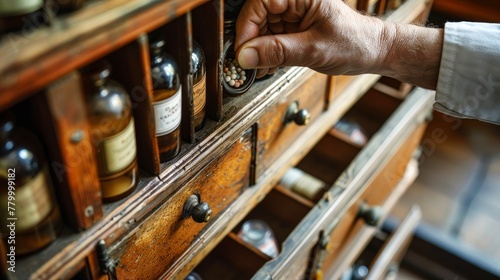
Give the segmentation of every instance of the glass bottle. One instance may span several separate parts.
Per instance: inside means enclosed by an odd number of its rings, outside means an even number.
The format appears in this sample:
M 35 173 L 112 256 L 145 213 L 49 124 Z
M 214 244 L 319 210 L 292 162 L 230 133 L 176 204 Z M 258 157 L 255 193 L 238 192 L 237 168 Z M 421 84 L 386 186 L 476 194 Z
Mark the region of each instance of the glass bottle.
M 206 94 L 206 64 L 204 52 L 200 46 L 197 42 L 193 41 L 193 50 L 191 55 L 191 59 L 193 66 L 193 93 L 194 115 L 194 125 L 196 131 L 200 130 L 204 125 L 205 116 Z
M 314 201 L 318 201 L 327 189 L 327 184 L 317 178 L 312 176 L 297 168 L 292 167 L 284 174 L 279 183 L 282 186 L 306 198 Z
M 37 25 L 45 25 L 46 23 L 41 11 L 44 4 L 44 0 L 0 0 L 0 32 L 4 33 L 9 32 L 18 31 L 22 29 L 26 26 L 27 28 L 31 29 Z
M 151 70 L 153 85 L 153 106 L 155 118 L 155 126 L 161 161 L 167 161 L 172 159 L 180 152 L 180 133 L 181 113 L 182 87 L 179 75 L 179 69 L 176 63 L 172 57 L 163 51 L 165 41 L 161 39 L 153 42 L 150 46 L 151 48 Z
M 45 159 L 41 145 L 33 134 L 27 130 L 16 126 L 13 114 L 7 113 L 0 117 L 0 222 L 1 226 L 0 231 L 5 242 L 8 260 L 14 251 L 14 255 L 24 255 L 39 250 L 54 241 L 62 225 L 58 208 L 52 190 L 52 182 L 50 177 L 48 164 Z
M 271 229 L 264 221 L 255 219 L 253 220 L 248 220 L 244 222 L 240 231 L 238 235 L 242 240 L 257 248 L 263 253 L 273 258 L 277 257 L 279 252 L 277 242 Z
M 59 11 L 63 13 L 70 12 L 80 9 L 83 5 L 85 0 L 53 0 L 58 7 L 57 7 Z
M 90 126 L 91 141 L 95 152 L 103 201 L 108 202 L 120 199 L 132 192 L 137 184 L 138 170 L 136 156 L 136 147 L 135 130 L 130 98 L 120 84 L 109 78 L 111 73 L 110 65 L 103 59 L 84 69 L 83 77 L 87 109 Z

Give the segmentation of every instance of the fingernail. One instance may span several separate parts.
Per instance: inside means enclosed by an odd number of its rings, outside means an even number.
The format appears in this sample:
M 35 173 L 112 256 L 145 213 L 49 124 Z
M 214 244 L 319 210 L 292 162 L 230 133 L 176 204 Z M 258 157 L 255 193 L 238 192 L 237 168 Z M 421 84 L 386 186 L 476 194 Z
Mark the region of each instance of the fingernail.
M 253 48 L 243 48 L 245 49 L 241 50 L 238 56 L 238 63 L 245 69 L 251 69 L 256 67 L 259 63 L 259 59 L 257 50 Z

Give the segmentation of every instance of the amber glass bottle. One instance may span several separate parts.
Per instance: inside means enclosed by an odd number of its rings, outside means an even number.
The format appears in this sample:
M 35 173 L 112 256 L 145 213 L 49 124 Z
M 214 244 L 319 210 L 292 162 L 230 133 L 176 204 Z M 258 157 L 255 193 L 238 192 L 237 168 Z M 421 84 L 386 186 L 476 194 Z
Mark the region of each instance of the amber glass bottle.
M 156 136 L 158 141 L 161 161 L 171 160 L 177 155 L 180 150 L 180 132 L 181 114 L 182 88 L 180 80 L 178 66 L 172 57 L 163 51 L 165 40 L 157 40 L 152 42 L 151 47 L 151 70 L 154 93 L 153 94 Z
M 55 1 L 55 5 L 57 5 L 57 9 L 61 12 L 63 13 L 76 11 L 82 7 L 84 3 L 84 0 L 53 0 L 51 1 Z
M 194 115 L 194 122 L 195 130 L 197 131 L 203 128 L 205 119 L 206 92 L 206 64 L 204 52 L 200 46 L 197 42 L 193 41 L 193 50 L 191 55 L 191 59 L 193 66 L 193 93 Z
M 6 113 L 0 117 L 0 221 L 1 226 L 0 230 L 6 246 L 7 253 L 14 251 L 16 255 L 24 255 L 38 250 L 50 244 L 56 237 L 62 225 L 59 211 L 53 193 L 53 188 L 48 165 L 46 161 L 40 144 L 34 135 L 27 130 L 16 126 L 13 115 Z
M 47 23 L 43 16 L 41 11 L 44 4 L 44 0 L 0 0 L 0 32 L 3 33 L 22 30 L 24 25 L 25 27 L 30 30 L 38 25 L 44 25 Z
M 120 199 L 132 192 L 137 184 L 138 170 L 136 156 L 136 147 L 135 130 L 130 98 L 123 88 L 115 81 L 109 78 L 111 71 L 110 66 L 105 60 L 101 60 L 83 70 L 83 76 L 88 116 L 91 128 L 91 141 L 95 151 L 103 201 L 107 202 Z

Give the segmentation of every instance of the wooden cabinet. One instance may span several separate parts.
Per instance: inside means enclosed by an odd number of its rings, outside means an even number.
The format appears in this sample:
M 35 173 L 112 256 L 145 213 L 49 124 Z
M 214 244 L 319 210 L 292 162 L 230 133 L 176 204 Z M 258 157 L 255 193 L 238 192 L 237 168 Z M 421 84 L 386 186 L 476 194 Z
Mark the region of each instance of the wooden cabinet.
M 52 163 L 61 162 L 65 176 L 59 177 L 56 169 L 52 168 L 56 194 L 65 219 L 65 226 L 57 240 L 42 250 L 16 260 L 19 271 L 14 276 L 19 279 L 182 279 L 194 270 L 207 279 L 297 279 L 318 274 L 336 275 L 351 265 L 375 233 L 378 226 L 418 173 L 414 158 L 432 106 L 433 93 L 420 90 L 408 94 L 409 88 L 373 75 L 330 77 L 299 66 L 282 68 L 266 79 L 256 81 L 248 92 L 238 97 L 223 96 L 222 75 L 224 4 L 223 0 L 169 1 L 114 0 L 110 1 L 88 1 L 82 9 L 56 18 L 51 26 L 39 28 L 28 34 L 6 34 L 0 44 L 0 55 L 5 63 L 0 66 L 0 110 L 29 111 L 24 121 L 42 140 Z M 99 59 L 107 59 L 114 68 L 112 77 L 122 84 L 130 95 L 133 103 L 139 165 L 139 184 L 132 194 L 116 202 L 104 203 L 100 201 L 95 162 L 89 137 L 87 116 L 84 112 L 80 73 L 82 68 Z M 179 62 L 183 87 L 182 144 L 180 154 L 173 160 L 161 162 L 158 155 L 151 108 L 152 85 L 150 80 L 148 34 L 159 30 L 170 39 L 167 49 Z M 189 57 L 194 38 L 206 53 L 207 77 L 206 118 L 204 127 L 198 132 L 193 128 L 193 70 Z M 243 221 L 251 218 L 265 219 L 275 232 L 280 253 L 274 260 L 242 241 L 237 234 Z M 280 177 L 294 165 L 329 184 L 321 199 L 312 202 L 278 184 Z M 379 15 L 393 21 L 410 22 L 426 17 L 432 2 L 421 0 L 406 0 L 397 9 L 387 10 L 381 1 L 369 1 Z M 364 146 L 351 142 L 334 131 L 333 126 L 342 117 L 354 118 L 363 129 L 369 141 Z M 364 2 L 349 1 L 350 6 L 359 8 Z

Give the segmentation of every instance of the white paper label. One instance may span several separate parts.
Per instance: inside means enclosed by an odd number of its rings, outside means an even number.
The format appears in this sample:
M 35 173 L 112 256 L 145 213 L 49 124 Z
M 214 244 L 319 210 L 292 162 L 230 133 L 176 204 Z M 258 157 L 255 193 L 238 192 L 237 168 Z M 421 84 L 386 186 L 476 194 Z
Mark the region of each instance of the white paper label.
M 182 85 L 177 92 L 171 97 L 161 101 L 153 103 L 155 119 L 156 136 L 162 136 L 172 132 L 180 125 L 181 121 L 181 106 L 182 98 L 181 100 Z
M 43 0 L 0 0 L 0 15 L 8 15 L 12 16 L 25 14 L 33 12 L 39 9 L 43 6 Z
M 48 187 L 51 187 L 50 178 L 46 167 L 41 171 L 31 180 L 24 185 L 16 187 L 15 196 L 15 201 L 12 201 L 16 206 L 10 205 L 15 208 L 15 215 L 7 217 L 8 213 L 8 199 L 7 194 L 0 196 L 0 214 L 2 220 L 4 221 L 8 218 L 17 218 L 16 223 L 16 229 L 20 231 L 28 230 L 38 224 L 48 216 L 53 206 Z
M 114 136 L 107 139 L 103 140 L 104 165 L 107 175 L 121 170 L 125 168 L 131 164 L 136 157 L 136 142 L 135 135 L 134 122 L 133 117 L 130 122 L 126 128 L 121 132 Z

